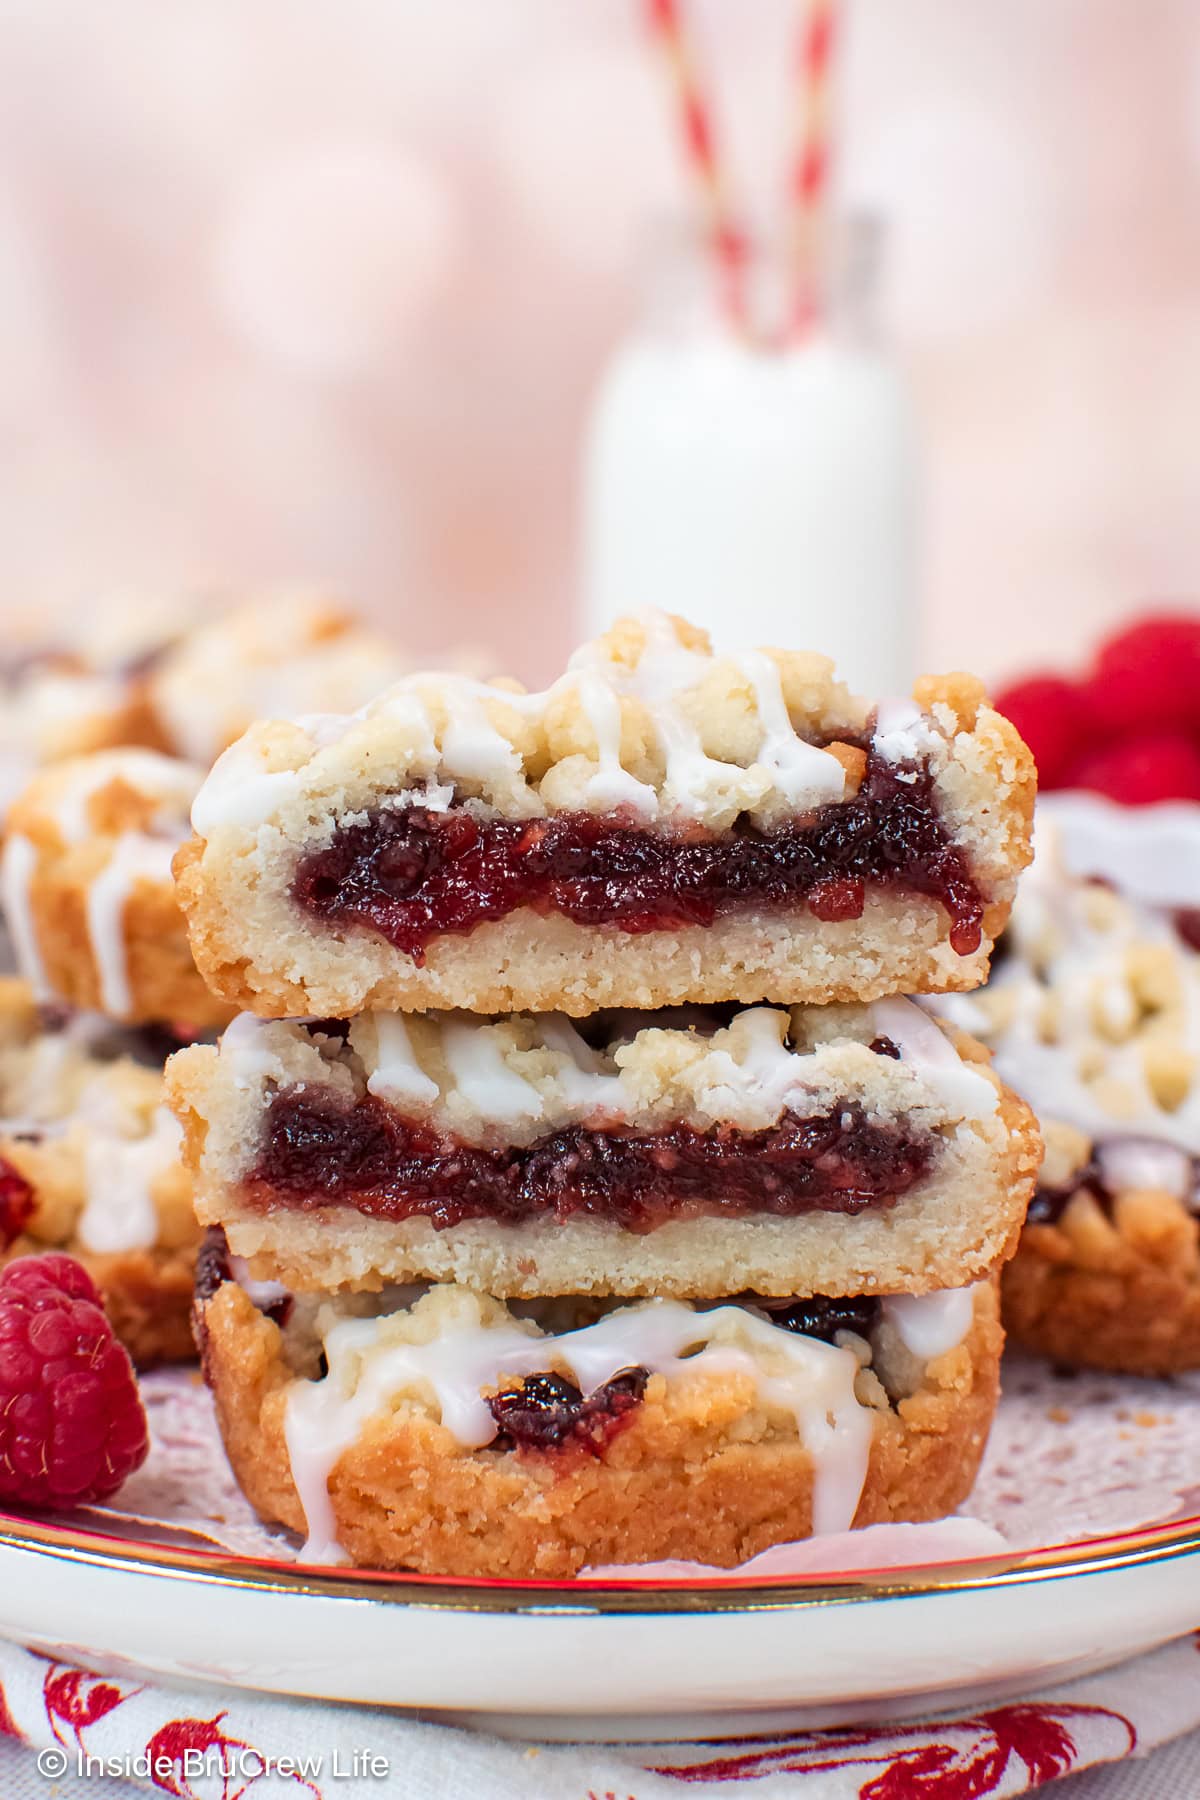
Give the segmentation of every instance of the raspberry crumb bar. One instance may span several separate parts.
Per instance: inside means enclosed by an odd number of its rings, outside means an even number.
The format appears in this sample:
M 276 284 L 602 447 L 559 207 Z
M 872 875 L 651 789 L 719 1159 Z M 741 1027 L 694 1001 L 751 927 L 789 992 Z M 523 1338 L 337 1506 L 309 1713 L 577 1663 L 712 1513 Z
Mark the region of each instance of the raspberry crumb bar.
M 147 749 L 119 748 L 57 762 L 39 772 L 11 807 L 0 875 L 5 910 L 20 968 L 40 996 L 135 1024 L 175 1019 L 204 1030 L 227 1022 L 231 1008 L 211 994 L 196 969 L 174 889 L 171 860 L 187 834 L 188 809 L 204 774 L 199 767 Z
M 1004 1322 L 1017 1340 L 1061 1362 L 1157 1376 L 1200 1367 L 1200 1092 L 1195 1049 L 1200 1039 L 1200 972 L 1195 913 L 1134 898 L 1109 886 L 1108 874 L 1128 864 L 1129 880 L 1145 890 L 1200 860 L 1200 828 L 1176 807 L 1160 820 L 1088 800 L 1081 822 L 1072 799 L 1069 819 L 1088 844 L 1103 848 L 1101 881 L 1068 872 L 1051 812 L 1039 819 L 1037 860 L 1018 901 L 997 972 L 982 994 L 938 1000 L 938 1009 L 975 1032 L 993 1049 L 998 1072 L 1038 1111 L 1046 1144 L 1045 1165 L 1016 1257 L 1004 1272 Z
M 651 615 L 584 647 L 550 690 L 531 694 L 454 675 L 405 677 L 358 714 L 261 723 L 222 756 L 195 801 L 192 838 L 175 864 L 196 962 L 217 994 L 261 1016 L 349 1017 L 366 1009 L 554 1010 L 579 1017 L 601 1006 L 659 1007 L 680 1002 L 827 1002 L 976 987 L 1028 856 L 1035 771 L 1023 743 L 970 677 L 925 678 L 911 701 L 872 706 L 848 693 L 825 658 L 773 650 L 717 657 L 704 636 L 681 621 Z
M 259 1514 L 308 1534 L 307 1557 L 462 1576 L 562 1579 L 590 1564 L 681 1558 L 731 1566 L 781 1541 L 895 1519 L 929 1519 L 955 1509 L 972 1485 L 996 1403 L 1001 1342 L 994 1283 L 919 1297 L 766 1304 L 751 1296 L 700 1306 L 669 1298 L 617 1304 L 557 1299 L 513 1309 L 470 1288 L 444 1283 L 416 1296 L 305 1297 L 237 1278 L 218 1232 L 201 1252 L 196 1328 L 233 1469 Z
M 978 1279 L 1013 1248 L 1036 1175 L 1041 1148 L 1028 1109 L 995 1080 L 982 1050 L 964 1037 L 956 1045 L 911 1001 L 891 1000 L 858 1007 L 736 1010 L 726 1023 L 712 1014 L 597 1016 L 583 1032 L 563 1017 L 362 1014 L 347 1027 L 238 1018 L 217 1049 L 198 1045 L 173 1057 L 168 1077 L 172 1103 L 184 1125 L 201 1223 L 219 1226 L 253 1271 L 301 1288 L 368 1288 L 420 1279 L 459 1281 L 502 1297 L 571 1294 L 708 1296 L 747 1287 L 772 1296 L 927 1290 Z
M 406 662 L 394 645 L 359 621 L 342 603 L 313 593 L 286 593 L 256 598 L 182 634 L 154 657 L 136 685 L 147 715 L 154 720 L 160 743 L 206 768 L 259 717 L 278 711 L 298 714 L 354 709 L 402 674 Z
M 28 987 L 17 979 L 0 979 L 0 1264 L 40 1250 L 65 1250 L 83 1262 L 98 1285 L 114 1327 L 139 1365 L 190 1359 L 194 1352 L 189 1317 L 199 1232 L 192 1207 L 191 1184 L 179 1158 L 179 1127 L 164 1103 L 162 1063 L 171 1045 L 165 1034 L 122 1030 L 97 1017 L 38 1008 Z

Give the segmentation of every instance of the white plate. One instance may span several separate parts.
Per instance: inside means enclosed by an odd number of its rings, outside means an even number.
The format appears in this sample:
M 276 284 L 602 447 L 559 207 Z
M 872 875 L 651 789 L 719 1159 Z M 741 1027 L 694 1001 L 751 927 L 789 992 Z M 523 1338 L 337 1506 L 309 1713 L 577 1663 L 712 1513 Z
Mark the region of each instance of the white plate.
M 698 1736 L 900 1716 L 1010 1693 L 1105 1666 L 1195 1627 L 1200 1571 L 1199 1517 L 1174 1527 L 1038 1554 L 841 1578 L 685 1585 L 468 1583 L 334 1571 L 128 1543 L 96 1533 L 5 1519 L 0 1528 L 0 1629 L 37 1649 L 102 1668 L 336 1700 L 398 1705 L 529 1736 L 604 1738 Z
M 204 1393 L 185 1377 L 146 1383 L 156 1444 L 151 1462 L 121 1497 L 139 1516 L 95 1512 L 80 1520 L 39 1523 L 0 1514 L 0 1633 L 61 1658 L 107 1670 L 334 1700 L 396 1705 L 526 1736 L 605 1738 L 695 1736 L 896 1717 L 1026 1690 L 1116 1662 L 1196 1626 L 1200 1575 L 1200 1468 L 1196 1456 L 1200 1382 L 1134 1384 L 1103 1377 L 1057 1378 L 1033 1364 L 1015 1363 L 971 1510 L 1005 1531 L 1013 1550 L 973 1562 L 760 1580 L 469 1582 L 302 1566 L 287 1539 L 261 1531 L 228 1481 Z M 1055 1544 L 1045 1528 L 1050 1518 L 1076 1541 Z

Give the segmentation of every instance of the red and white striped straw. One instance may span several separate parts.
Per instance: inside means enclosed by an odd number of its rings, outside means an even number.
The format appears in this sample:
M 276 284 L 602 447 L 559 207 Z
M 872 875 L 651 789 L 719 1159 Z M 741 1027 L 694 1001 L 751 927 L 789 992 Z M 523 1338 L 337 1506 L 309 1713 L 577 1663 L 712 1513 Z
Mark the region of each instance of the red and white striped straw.
M 712 105 L 701 84 L 699 69 L 677 0 L 645 0 L 646 18 L 652 34 L 662 50 L 678 108 L 687 165 L 697 187 L 721 283 L 723 303 L 730 317 L 742 329 L 746 321 L 744 282 L 745 240 L 731 205 L 726 174 L 719 155 Z
M 796 330 L 810 329 L 820 311 L 819 272 L 829 192 L 831 156 L 832 86 L 831 75 L 836 46 L 838 19 L 838 0 L 805 0 L 796 64 L 797 117 L 794 154 L 788 185 L 794 289 L 794 320 Z

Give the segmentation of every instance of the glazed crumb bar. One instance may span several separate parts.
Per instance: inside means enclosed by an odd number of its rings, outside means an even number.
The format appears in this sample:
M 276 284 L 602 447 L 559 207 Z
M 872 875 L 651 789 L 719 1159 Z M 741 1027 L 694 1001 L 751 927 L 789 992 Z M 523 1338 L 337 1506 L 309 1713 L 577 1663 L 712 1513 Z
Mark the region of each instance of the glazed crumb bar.
M 164 746 L 206 767 L 257 718 L 282 712 L 354 709 L 404 673 L 407 662 L 395 646 L 363 624 L 342 602 L 313 592 L 286 592 L 259 597 L 184 632 L 155 655 L 134 684 Z
M 1200 1039 L 1200 969 L 1195 912 L 1135 900 L 1107 884 L 1072 875 L 1061 857 L 1053 815 L 1039 817 L 1037 859 L 1022 888 L 1005 941 L 1006 954 L 987 989 L 975 996 L 949 996 L 935 1003 L 942 1012 L 978 1035 L 994 1053 L 997 1070 L 1037 1110 L 1046 1142 L 1046 1160 L 1017 1254 L 1004 1275 L 1005 1324 L 1020 1342 L 1061 1362 L 1160 1376 L 1200 1366 L 1200 1090 L 1195 1052 Z M 1186 825 L 1140 823 L 1135 840 L 1126 821 L 1110 822 L 1119 855 L 1139 857 L 1139 883 L 1185 866 Z M 1164 859 L 1158 833 L 1179 831 Z
M 832 1001 L 976 987 L 1027 857 L 1035 770 L 1024 744 L 965 675 L 921 681 L 913 701 L 875 706 L 848 693 L 825 658 L 773 650 L 714 656 L 706 637 L 681 621 L 653 614 L 582 648 L 550 689 L 536 694 L 450 675 L 406 677 L 357 714 L 259 723 L 221 758 L 194 803 L 192 838 L 174 865 L 197 963 L 216 993 L 262 1016 L 351 1016 L 367 1008 L 591 1011 L 603 1006 L 657 1007 L 683 1001 Z
M 210 993 L 194 964 L 174 888 L 171 861 L 187 835 L 189 809 L 204 774 L 199 766 L 143 748 L 116 748 L 59 761 L 38 772 L 10 808 L 0 872 L 0 894 L 19 965 L 39 997 L 134 1024 L 181 1020 L 196 1028 L 211 1029 L 229 1020 L 231 1007 Z
M 39 1009 L 23 981 L 0 979 L 0 1262 L 46 1250 L 64 1250 L 82 1261 L 98 1284 L 113 1325 L 139 1365 L 193 1357 L 189 1316 L 199 1232 L 193 1212 L 190 1180 L 181 1162 L 179 1126 L 164 1103 L 162 1065 L 170 1046 L 165 1034 L 123 1030 L 98 1017 Z
M 424 1279 L 462 1281 L 501 1296 L 567 1293 L 708 1295 L 752 1287 L 763 1294 L 841 1294 L 960 1285 L 978 1277 L 1013 1247 L 1041 1153 L 1029 1111 L 997 1082 L 977 1045 L 949 1037 L 910 1001 L 890 1000 L 864 1006 L 597 1016 L 583 1032 L 564 1017 L 365 1014 L 351 1022 L 267 1022 L 243 1014 L 215 1048 L 196 1046 L 175 1055 L 168 1067 L 169 1096 L 183 1124 L 201 1223 L 220 1226 L 254 1272 L 308 1291 Z
M 201 1255 L 196 1328 L 226 1445 L 240 1484 L 260 1514 L 307 1537 L 303 1558 L 462 1576 L 563 1578 L 587 1565 L 681 1557 L 730 1566 L 777 1542 L 889 1520 L 926 1520 L 954 1509 L 971 1487 L 994 1410 L 1001 1342 L 993 1281 L 947 1294 L 765 1304 L 753 1295 L 699 1305 L 660 1299 L 625 1304 L 560 1298 L 515 1309 L 465 1287 L 439 1284 L 419 1294 L 313 1300 L 240 1280 L 217 1233 Z

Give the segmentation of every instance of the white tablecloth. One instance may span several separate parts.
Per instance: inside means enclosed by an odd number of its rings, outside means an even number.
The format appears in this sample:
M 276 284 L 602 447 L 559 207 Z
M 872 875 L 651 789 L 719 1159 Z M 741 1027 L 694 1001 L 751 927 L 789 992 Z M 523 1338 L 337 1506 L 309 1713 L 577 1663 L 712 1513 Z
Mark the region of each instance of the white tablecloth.
M 151 1787 L 192 1800 L 364 1800 L 384 1793 L 414 1800 L 709 1800 L 741 1791 L 761 1800 L 977 1800 L 1051 1788 L 1065 1800 L 1196 1800 L 1200 1793 L 1200 1633 L 1111 1671 L 1003 1705 L 892 1728 L 798 1733 L 699 1745 L 536 1746 L 419 1722 L 396 1712 L 330 1706 L 214 1689 L 175 1689 L 102 1678 L 0 1642 L 0 1800 L 46 1800 L 49 1795 L 124 1800 Z M 123 1768 L 138 1780 L 115 1778 Z

